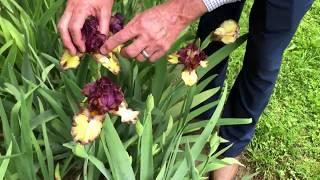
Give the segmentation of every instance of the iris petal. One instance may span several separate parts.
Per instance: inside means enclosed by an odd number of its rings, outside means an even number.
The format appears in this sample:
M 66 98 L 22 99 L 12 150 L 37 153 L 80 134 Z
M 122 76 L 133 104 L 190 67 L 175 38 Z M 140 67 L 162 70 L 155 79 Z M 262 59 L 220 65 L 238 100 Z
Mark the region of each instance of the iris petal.
M 95 140 L 99 135 L 101 131 L 102 126 L 103 118 L 102 116 L 92 116 L 91 118 L 87 109 L 85 109 L 79 114 L 75 116 L 74 115 L 73 127 L 72 125 L 71 133 L 73 137 L 75 142 L 79 142 L 82 144 L 86 144 L 91 142 Z
M 120 71 L 120 66 L 117 58 L 111 51 L 108 55 L 108 57 L 104 55 L 100 54 L 94 54 L 95 59 L 111 72 L 116 75 L 118 75 Z
M 198 79 L 198 77 L 195 71 L 195 70 L 190 71 L 186 70 L 185 70 L 181 73 L 181 77 L 184 82 L 187 86 L 192 86 L 197 83 Z
M 74 56 L 73 56 L 66 50 L 65 50 L 62 56 L 60 62 L 60 66 L 61 64 L 62 69 L 66 70 L 67 69 L 73 69 L 77 68 L 80 63 L 80 57 L 78 55 Z

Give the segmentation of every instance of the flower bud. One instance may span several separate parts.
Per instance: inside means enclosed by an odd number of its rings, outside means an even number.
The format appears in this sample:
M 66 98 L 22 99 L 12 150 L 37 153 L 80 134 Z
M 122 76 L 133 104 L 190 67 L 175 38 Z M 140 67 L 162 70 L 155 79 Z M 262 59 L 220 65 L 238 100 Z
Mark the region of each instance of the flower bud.
M 139 137 L 141 137 L 143 133 L 144 128 L 140 121 L 137 121 L 135 125 L 136 129 L 136 133 L 137 133 Z

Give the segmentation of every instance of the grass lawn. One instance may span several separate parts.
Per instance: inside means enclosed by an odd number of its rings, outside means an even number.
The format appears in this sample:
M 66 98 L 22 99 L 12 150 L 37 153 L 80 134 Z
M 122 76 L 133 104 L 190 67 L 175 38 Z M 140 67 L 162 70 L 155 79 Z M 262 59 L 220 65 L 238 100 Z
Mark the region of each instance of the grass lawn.
M 320 84 L 320 36 L 319 32 L 320 24 L 320 1 L 315 1 L 313 6 L 304 18 L 294 38 L 285 53 L 278 81 L 270 102 L 260 120 L 255 137 L 245 154 L 245 159 L 253 172 L 259 172 L 259 177 L 267 179 L 285 179 L 289 178 L 296 179 L 315 179 L 320 178 Z M 236 51 L 231 58 L 228 75 L 229 84 L 233 82 L 242 65 L 242 58 L 244 54 L 244 46 Z M 241 25 L 243 32 L 247 32 L 248 16 L 252 2 L 250 1 L 246 6 L 241 21 Z

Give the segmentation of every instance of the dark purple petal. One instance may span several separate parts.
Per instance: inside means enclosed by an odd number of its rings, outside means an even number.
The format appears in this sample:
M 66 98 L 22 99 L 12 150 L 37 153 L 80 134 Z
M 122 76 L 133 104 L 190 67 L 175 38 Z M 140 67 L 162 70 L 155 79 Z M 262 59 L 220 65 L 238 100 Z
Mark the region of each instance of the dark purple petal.
M 98 50 L 104 43 L 104 42 L 106 39 L 107 38 L 106 35 L 100 33 L 98 29 L 99 25 L 99 23 L 97 18 L 93 16 L 91 16 L 87 18 L 82 29 L 81 28 L 82 35 L 85 41 L 86 51 L 89 52 L 94 52 Z
M 100 34 L 97 34 L 87 37 L 86 42 L 85 40 L 86 50 L 88 52 L 94 52 L 98 50 L 104 43 L 105 39 L 106 41 L 106 36 L 102 34 L 98 33 Z
M 200 64 L 200 61 L 202 61 L 206 59 L 207 57 L 207 55 L 202 51 L 194 44 L 189 44 L 184 48 L 180 49 L 177 53 L 178 54 L 180 63 L 184 64 L 185 65 L 185 69 L 192 70 L 196 69 Z
M 110 22 L 109 28 L 111 33 L 114 34 L 118 32 L 123 29 L 124 25 L 124 18 L 120 13 L 116 13 L 115 15 L 111 17 Z
M 83 89 L 82 90 L 82 94 L 86 95 L 84 96 L 89 96 L 91 94 L 95 91 L 95 84 L 94 83 L 90 83 L 86 85 L 85 85 Z
M 82 92 L 88 99 L 88 107 L 89 111 L 94 112 L 96 112 L 101 115 L 111 111 L 115 111 L 118 110 L 119 105 L 124 101 L 124 96 L 120 88 L 114 84 L 111 80 L 106 77 L 103 77 L 93 83 L 88 84 L 83 88 Z
M 98 31 L 98 25 L 99 27 L 98 19 L 96 17 L 92 16 L 91 16 L 87 18 L 84 24 L 82 30 L 81 28 L 82 35 L 84 36 L 85 40 L 86 38 L 96 34 Z

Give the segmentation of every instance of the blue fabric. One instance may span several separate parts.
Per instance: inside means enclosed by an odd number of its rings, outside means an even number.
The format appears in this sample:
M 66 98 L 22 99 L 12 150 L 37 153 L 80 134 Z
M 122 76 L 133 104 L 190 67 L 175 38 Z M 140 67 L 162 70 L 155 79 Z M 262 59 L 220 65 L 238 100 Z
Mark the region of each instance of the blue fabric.
M 242 118 L 252 118 L 253 122 L 248 125 L 226 126 L 219 127 L 219 135 L 231 142 L 223 144 L 218 149 L 224 148 L 232 143 L 233 145 L 229 150 L 224 153 L 224 156 L 233 157 L 240 154 L 250 142 L 253 137 L 258 120 L 267 105 L 273 89 L 275 85 L 281 64 L 283 53 L 291 40 L 302 18 L 311 5 L 313 1 L 309 0 L 256 0 L 251 10 L 249 24 L 249 33 L 243 65 L 243 66 L 231 90 L 224 108 L 223 117 Z M 198 35 L 202 40 L 225 20 L 232 19 L 238 20 L 240 16 L 244 1 L 225 5 L 211 12 L 206 14 L 201 18 L 198 29 Z M 220 76 L 210 83 L 206 89 L 222 86 L 225 78 L 228 62 L 226 58 L 223 62 L 209 72 L 206 76 L 217 74 Z M 209 55 L 221 47 L 221 43 L 214 42 L 204 51 Z M 201 115 L 201 119 L 209 119 L 214 111 L 214 108 Z M 208 103 L 218 99 L 221 93 L 206 101 Z

